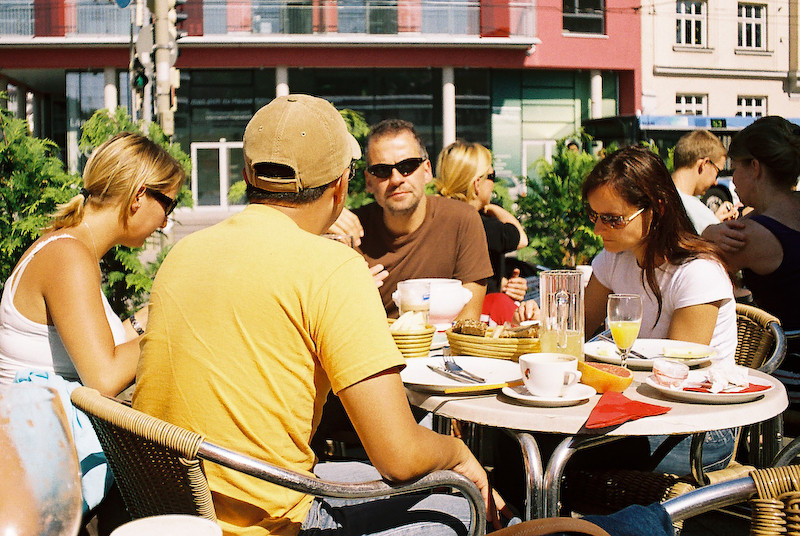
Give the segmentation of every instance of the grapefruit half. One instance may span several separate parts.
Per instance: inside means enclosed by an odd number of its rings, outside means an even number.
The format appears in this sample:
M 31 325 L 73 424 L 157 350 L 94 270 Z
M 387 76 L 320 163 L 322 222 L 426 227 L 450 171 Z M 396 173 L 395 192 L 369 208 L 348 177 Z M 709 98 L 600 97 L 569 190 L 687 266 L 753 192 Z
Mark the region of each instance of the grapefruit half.
M 582 373 L 580 382 L 592 387 L 599 393 L 603 393 L 607 391 L 622 392 L 632 383 L 633 375 L 631 371 L 620 366 L 602 363 L 594 363 L 578 362 L 578 370 Z

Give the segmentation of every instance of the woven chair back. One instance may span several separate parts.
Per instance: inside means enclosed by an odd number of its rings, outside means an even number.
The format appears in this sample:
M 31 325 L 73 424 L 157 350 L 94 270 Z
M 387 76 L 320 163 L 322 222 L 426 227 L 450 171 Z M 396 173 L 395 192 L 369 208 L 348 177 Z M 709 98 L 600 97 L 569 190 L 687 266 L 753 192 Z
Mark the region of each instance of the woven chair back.
M 196 515 L 216 521 L 216 517 L 210 491 L 201 461 L 197 457 L 197 451 L 205 437 L 170 424 L 133 409 L 121 403 L 103 396 L 96 390 L 80 386 L 72 392 L 71 398 L 74 405 L 86 413 L 91 420 L 129 513 L 134 519 L 163 514 L 181 514 Z
M 738 342 L 735 355 L 735 360 L 737 364 L 754 369 L 760 368 L 772 354 L 776 346 L 776 338 L 768 326 L 771 322 L 780 323 L 777 318 L 756 307 L 744 304 L 736 304 L 737 316 L 737 328 Z

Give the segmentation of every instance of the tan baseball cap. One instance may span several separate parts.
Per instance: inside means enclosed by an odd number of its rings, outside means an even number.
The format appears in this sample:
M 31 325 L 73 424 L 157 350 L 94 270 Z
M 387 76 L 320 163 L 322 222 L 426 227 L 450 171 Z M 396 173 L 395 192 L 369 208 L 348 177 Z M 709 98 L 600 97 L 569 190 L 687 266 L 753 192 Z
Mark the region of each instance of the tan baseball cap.
M 248 182 L 260 189 L 273 192 L 294 192 L 327 184 L 341 176 L 353 160 L 361 157 L 361 150 L 355 138 L 349 133 L 342 117 L 332 104 L 323 99 L 303 94 L 294 94 L 278 97 L 257 111 L 246 127 L 243 139 L 243 150 L 246 163 L 253 175 L 248 175 Z M 294 170 L 295 177 L 269 177 L 257 175 L 251 166 L 261 163 L 269 163 L 285 165 Z

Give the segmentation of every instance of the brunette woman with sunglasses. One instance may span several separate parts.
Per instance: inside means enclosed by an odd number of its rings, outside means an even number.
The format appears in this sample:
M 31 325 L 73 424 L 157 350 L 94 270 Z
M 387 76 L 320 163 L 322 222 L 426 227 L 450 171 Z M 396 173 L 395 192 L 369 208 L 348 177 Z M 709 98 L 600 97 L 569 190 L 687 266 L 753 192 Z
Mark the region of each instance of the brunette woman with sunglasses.
M 737 342 L 736 314 L 733 287 L 717 247 L 696 235 L 666 166 L 658 156 L 644 147 L 626 147 L 609 155 L 598 163 L 585 179 L 583 194 L 590 220 L 595 224 L 595 233 L 603 238 L 604 248 L 592 262 L 593 272 L 585 294 L 586 332 L 592 333 L 603 326 L 608 295 L 612 293 L 638 294 L 642 297 L 643 313 L 639 336 L 643 338 L 668 339 L 694 342 L 716 347 L 718 359 L 732 363 Z M 709 432 L 704 448 L 703 465 L 709 470 L 725 467 L 730 460 L 735 430 Z M 655 470 L 679 474 L 689 474 L 688 441 L 676 446 Z M 664 440 L 665 436 L 648 437 L 652 453 Z
M 87 161 L 83 177 L 83 188 L 68 202 L 60 206 L 43 235 L 25 252 L 6 283 L 0 305 L 0 382 L 11 382 L 30 371 L 54 375 L 92 387 L 109 396 L 117 395 L 133 382 L 139 356 L 139 340 L 146 322 L 146 308 L 123 323 L 112 310 L 101 288 L 100 259 L 114 246 L 140 247 L 155 230 L 165 226 L 185 176 L 182 166 L 161 147 L 140 134 L 124 133 L 114 137 L 97 148 Z

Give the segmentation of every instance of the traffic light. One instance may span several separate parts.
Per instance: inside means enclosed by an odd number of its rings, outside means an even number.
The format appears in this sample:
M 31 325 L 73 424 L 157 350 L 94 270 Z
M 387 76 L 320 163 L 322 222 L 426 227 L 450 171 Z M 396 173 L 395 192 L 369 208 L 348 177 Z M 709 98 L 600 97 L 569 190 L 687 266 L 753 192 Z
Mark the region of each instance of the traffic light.
M 170 27 L 171 39 L 173 42 L 189 34 L 183 28 L 183 22 L 188 18 L 188 14 L 184 10 L 184 6 L 188 0 L 167 0 L 167 4 L 168 8 L 167 17 Z
M 133 63 L 131 81 L 131 85 L 136 91 L 141 93 L 149 82 L 145 66 L 142 63 L 139 58 L 135 58 Z

